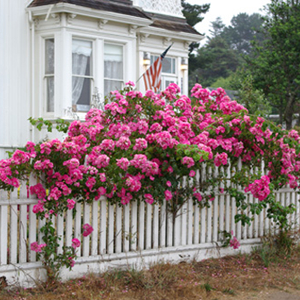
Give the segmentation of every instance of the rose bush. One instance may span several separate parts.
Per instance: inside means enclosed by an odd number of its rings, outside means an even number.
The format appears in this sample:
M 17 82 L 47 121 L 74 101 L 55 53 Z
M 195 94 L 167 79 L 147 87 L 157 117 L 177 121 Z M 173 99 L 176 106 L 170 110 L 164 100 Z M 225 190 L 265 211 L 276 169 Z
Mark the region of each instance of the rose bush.
M 27 142 L 26 151 L 16 150 L 9 159 L 0 161 L 0 189 L 11 190 L 19 186 L 20 180 L 26 180 L 29 174 L 35 173 L 40 183 L 30 188 L 31 194 L 35 194 L 40 201 L 34 207 L 34 212 L 46 221 L 43 247 L 36 245 L 32 246 L 42 255 L 54 253 L 59 238 L 49 244 L 48 232 L 52 234 L 54 229 L 51 221 L 51 216 L 61 214 L 67 210 L 74 210 L 75 203 L 98 201 L 102 195 L 107 197 L 109 202 L 124 206 L 131 201 L 144 201 L 148 203 L 167 203 L 167 208 L 175 217 L 182 206 L 190 197 L 201 206 L 208 206 L 218 191 L 226 192 L 236 199 L 239 212 L 236 216 L 236 222 L 249 223 L 250 219 L 246 214 L 240 213 L 248 207 L 253 214 L 258 214 L 269 202 L 268 217 L 278 223 L 281 229 L 288 227 L 288 215 L 294 211 L 293 206 L 283 207 L 275 201 L 274 191 L 287 184 L 296 189 L 300 166 L 300 155 L 299 134 L 295 131 L 286 132 L 260 117 L 250 116 L 244 107 L 229 98 L 221 88 L 210 92 L 197 83 L 191 92 L 191 98 L 179 94 L 181 89 L 175 84 L 171 84 L 160 95 L 148 90 L 145 95 L 133 89 L 133 85 L 130 81 L 124 90 L 111 92 L 110 102 L 105 105 L 105 110 L 91 109 L 86 115 L 85 122 L 73 121 L 68 128 L 68 137 L 63 141 L 55 139 L 37 144 Z M 218 177 L 209 176 L 200 179 L 196 173 L 204 164 L 209 167 L 219 167 Z M 64 251 L 65 255 L 60 264 L 71 268 L 74 264 L 75 252 L 71 248 Z M 242 160 L 242 168 L 231 176 L 232 186 L 226 176 L 229 163 L 238 170 L 238 160 Z M 256 204 L 248 204 L 244 191 L 250 192 L 260 201 Z M 90 234 L 93 229 L 89 224 L 84 224 L 83 236 Z M 262 160 L 267 169 L 267 173 L 263 174 L 261 167 Z M 257 172 L 250 171 L 256 168 Z

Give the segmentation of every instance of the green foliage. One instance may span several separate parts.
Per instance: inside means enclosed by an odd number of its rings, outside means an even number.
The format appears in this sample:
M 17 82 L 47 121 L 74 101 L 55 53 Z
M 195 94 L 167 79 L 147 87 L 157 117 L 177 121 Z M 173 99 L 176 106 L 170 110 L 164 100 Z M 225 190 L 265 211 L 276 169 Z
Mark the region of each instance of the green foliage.
M 256 40 L 261 42 L 264 38 L 264 34 L 260 33 L 261 27 L 263 22 L 261 14 L 256 13 L 249 15 L 246 13 L 240 13 L 231 19 L 231 24 L 223 29 L 222 34 L 223 37 L 228 43 L 232 49 L 237 50 L 240 55 L 246 54 L 250 54 L 252 50 L 251 41 Z
M 289 0 L 285 1 L 279 0 L 272 0 L 272 2 L 266 6 L 267 15 L 264 19 L 262 29 L 266 38 L 262 44 L 255 43 L 252 53 L 247 60 L 248 67 L 250 68 L 254 78 L 255 88 L 262 89 L 265 95 L 277 110 L 281 117 L 281 121 L 286 120 L 287 129 L 290 129 L 292 125 L 293 114 L 299 111 L 298 107 L 300 96 L 300 70 L 299 72 L 300 58 L 299 52 L 300 44 L 300 5 L 299 1 Z
M 227 90 L 234 90 L 233 78 L 235 74 L 231 74 L 227 77 L 220 77 L 216 79 L 216 81 L 211 84 L 211 88 L 212 87 L 216 88 L 221 87 Z
M 43 126 L 45 127 L 48 132 L 52 132 L 53 128 L 53 125 L 56 124 L 55 129 L 59 132 L 67 133 L 70 123 L 70 122 L 63 119 L 59 118 L 54 121 L 44 120 L 43 118 L 39 118 L 35 119 L 31 117 L 27 120 L 40 131 L 42 130 Z
M 243 69 L 240 69 L 235 77 L 238 85 L 239 83 L 238 94 L 238 102 L 245 106 L 248 110 L 250 114 L 265 117 L 271 113 L 271 106 L 268 100 L 265 98 L 262 90 L 255 89 L 253 83 L 253 76 Z
M 204 19 L 205 18 L 201 16 L 206 13 L 207 13 L 210 7 L 210 4 L 196 5 L 192 5 L 185 1 L 186 0 L 181 0 L 181 4 L 183 8 L 182 12 L 188 24 L 193 27 Z M 199 46 L 199 43 L 194 42 L 190 44 L 189 48 L 189 52 L 192 53 L 195 48 L 196 50 Z
M 219 78 L 222 77 L 226 78 L 233 72 L 235 71 L 240 64 L 239 58 L 235 50 L 231 49 L 226 41 L 221 36 L 217 36 L 217 37 L 210 39 L 206 45 L 198 50 L 196 59 L 196 63 L 189 69 L 195 72 L 190 75 L 193 76 L 198 74 L 201 85 L 205 87 L 209 86 Z
M 57 251 L 61 238 L 57 234 L 54 226 L 51 220 L 47 219 L 45 225 L 40 228 L 40 230 L 43 235 L 42 239 L 47 246 L 43 248 L 42 252 L 38 254 L 38 259 L 42 259 L 41 260 L 46 269 L 49 281 L 56 280 L 58 279 L 60 269 L 65 265 L 70 271 L 72 267 L 71 260 L 75 258 L 75 250 L 71 247 L 62 246 L 62 253 L 58 254 Z
M 244 58 L 245 54 L 251 54 L 252 50 L 251 41 L 257 39 L 261 43 L 264 39 L 264 35 L 260 32 L 261 28 L 262 20 L 260 15 L 256 13 L 251 15 L 245 13 L 241 13 L 231 19 L 231 26 L 225 26 L 223 23 L 221 18 L 218 18 L 212 23 L 210 32 L 211 36 L 206 44 L 198 50 L 197 55 L 190 55 L 190 69 L 191 85 L 195 84 L 195 78 L 198 77 L 200 82 L 204 87 L 211 86 L 221 86 L 227 89 L 234 89 L 229 79 L 236 70 L 244 64 Z M 219 80 L 222 82 L 215 82 Z

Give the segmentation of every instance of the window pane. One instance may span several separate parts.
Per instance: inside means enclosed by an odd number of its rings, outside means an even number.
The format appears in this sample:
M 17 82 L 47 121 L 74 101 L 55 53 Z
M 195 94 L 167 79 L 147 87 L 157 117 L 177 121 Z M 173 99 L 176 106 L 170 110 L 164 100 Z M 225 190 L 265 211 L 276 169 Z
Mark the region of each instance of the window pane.
M 91 74 L 91 68 L 92 46 L 92 42 L 88 41 L 77 40 L 73 40 L 72 43 L 72 73 L 75 75 L 82 75 L 90 76 Z
M 91 89 L 91 79 L 89 78 L 85 78 L 73 76 L 72 79 L 72 102 L 73 108 L 77 108 L 74 110 L 81 111 L 87 111 L 90 109 Z
M 46 90 L 47 104 L 47 112 L 54 112 L 54 76 L 52 77 L 46 77 L 46 86 L 47 92 Z
M 155 62 L 158 57 L 159 56 L 155 56 L 151 55 L 150 63 L 151 65 Z
M 54 74 L 54 39 L 48 39 L 46 40 L 45 41 L 45 74 Z
M 109 94 L 111 91 L 120 90 L 122 89 L 122 82 L 118 81 L 108 80 L 104 80 L 104 94 L 105 96 L 109 95 Z
M 123 79 L 123 48 L 124 47 L 115 45 L 105 44 L 104 47 L 104 76 L 105 78 L 118 79 Z
M 172 67 L 171 69 L 172 64 L 171 66 L 172 62 L 172 59 L 168 57 L 165 57 L 162 61 L 162 72 L 165 73 L 172 73 Z
M 162 61 L 162 73 L 176 74 L 175 67 L 175 59 L 170 57 L 165 57 Z M 150 62 L 152 65 L 159 56 L 157 56 L 151 55 L 151 60 Z

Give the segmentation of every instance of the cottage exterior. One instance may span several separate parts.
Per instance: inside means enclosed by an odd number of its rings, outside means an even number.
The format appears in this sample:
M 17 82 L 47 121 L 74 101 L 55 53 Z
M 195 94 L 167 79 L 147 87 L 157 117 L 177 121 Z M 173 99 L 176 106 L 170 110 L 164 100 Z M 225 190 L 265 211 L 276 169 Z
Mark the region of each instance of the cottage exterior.
M 46 131 L 39 132 L 29 124 L 28 117 L 42 117 L 48 120 L 59 118 L 71 119 L 70 112 L 75 112 L 82 119 L 90 107 L 96 88 L 102 101 L 111 90 L 122 88 L 125 82 L 130 80 L 135 82 L 149 66 L 170 44 L 174 43 L 163 62 L 162 79 L 162 88 L 175 81 L 181 88 L 183 93 L 188 93 L 188 72 L 187 68 L 188 46 L 191 42 L 201 40 L 202 36 L 194 29 L 188 25 L 181 11 L 181 0 L 168 0 L 164 1 L 150 0 L 30 0 L 4 0 L 0 4 L 0 158 L 4 158 L 7 150 L 25 145 L 28 140 L 37 142 L 46 136 Z M 144 92 L 144 83 L 141 79 L 137 84 L 137 89 Z M 49 138 L 55 137 L 54 133 Z

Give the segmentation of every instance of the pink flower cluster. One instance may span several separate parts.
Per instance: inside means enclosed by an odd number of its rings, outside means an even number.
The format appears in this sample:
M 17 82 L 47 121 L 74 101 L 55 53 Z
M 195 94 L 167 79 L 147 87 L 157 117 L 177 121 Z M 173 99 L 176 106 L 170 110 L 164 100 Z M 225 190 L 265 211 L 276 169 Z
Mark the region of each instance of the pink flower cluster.
M 261 179 L 256 180 L 252 183 L 247 186 L 244 191 L 246 192 L 250 192 L 249 191 L 253 194 L 254 197 L 259 199 L 259 201 L 263 201 L 270 193 L 269 185 L 270 181 L 269 177 L 265 175 L 261 177 Z
M 31 250 L 36 252 L 38 253 L 42 252 L 42 250 L 45 246 L 46 248 L 46 246 L 45 242 L 44 244 L 38 244 L 38 242 L 33 242 L 32 244 L 31 242 L 30 248 Z
M 222 164 L 222 165 L 226 165 L 227 163 L 228 156 L 227 153 L 223 152 L 224 153 L 217 153 L 215 157 L 214 162 L 215 166 L 218 167 Z
M 240 244 L 236 237 L 234 236 L 230 241 L 230 247 L 233 247 L 233 249 L 238 249 L 240 246 Z
M 92 226 L 87 223 L 82 226 L 84 230 L 83 232 L 83 236 L 86 237 L 91 234 L 94 230 Z

